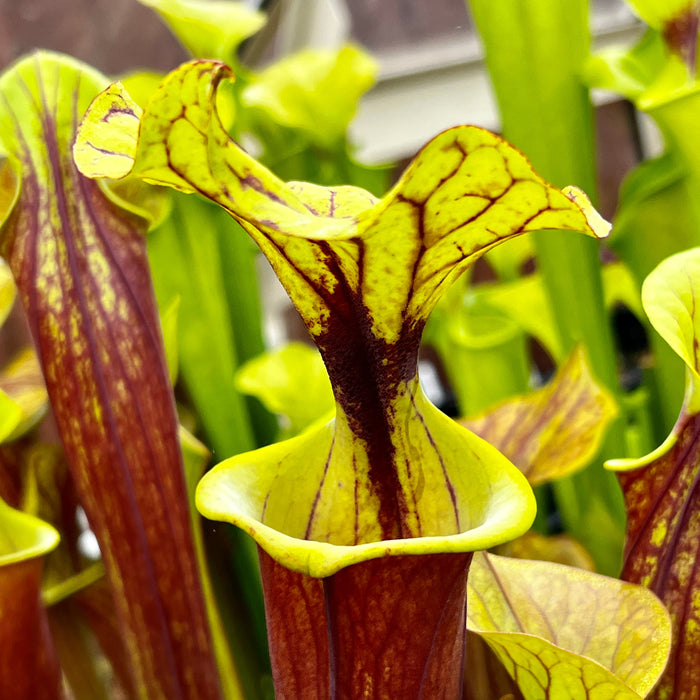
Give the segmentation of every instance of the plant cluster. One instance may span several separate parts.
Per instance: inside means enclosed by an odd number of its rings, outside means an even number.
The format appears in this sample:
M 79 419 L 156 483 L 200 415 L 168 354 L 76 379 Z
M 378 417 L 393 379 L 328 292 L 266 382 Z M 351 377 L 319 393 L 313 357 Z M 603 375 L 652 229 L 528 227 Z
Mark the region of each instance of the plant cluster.
M 695 77 L 700 6 L 687 1 L 634 0 L 633 7 L 649 28 L 637 46 L 590 56 L 586 1 L 470 0 L 503 120 L 502 137 L 475 126 L 456 126 L 432 138 L 391 186 L 390 170 L 357 163 L 346 133 L 358 100 L 377 75 L 375 62 L 356 46 L 294 54 L 257 73 L 237 60 L 240 43 L 263 27 L 264 17 L 233 1 L 140 0 L 158 12 L 194 58 L 167 75 L 132 74 L 115 83 L 71 57 L 41 51 L 19 61 L 0 76 L 0 323 L 19 297 L 34 343 L 0 372 L 0 697 L 39 699 L 231 700 L 241 698 L 385 698 L 700 699 L 698 468 L 700 423 L 700 211 L 694 203 L 700 172 L 694 132 L 700 89 Z M 587 198 L 596 190 L 590 86 L 614 90 L 656 119 L 667 150 L 628 175 L 612 229 Z M 257 273 L 259 251 L 269 261 L 313 342 L 265 352 Z M 609 318 L 621 304 L 645 327 L 650 346 L 634 361 L 640 382 L 625 386 Z M 419 378 L 419 355 L 430 344 L 438 354 L 458 410 L 450 418 L 426 397 Z M 541 379 L 533 339 L 557 369 L 548 383 Z M 476 261 L 487 261 L 494 281 L 477 284 L 470 277 Z M 96 557 L 83 544 L 92 533 L 100 546 Z

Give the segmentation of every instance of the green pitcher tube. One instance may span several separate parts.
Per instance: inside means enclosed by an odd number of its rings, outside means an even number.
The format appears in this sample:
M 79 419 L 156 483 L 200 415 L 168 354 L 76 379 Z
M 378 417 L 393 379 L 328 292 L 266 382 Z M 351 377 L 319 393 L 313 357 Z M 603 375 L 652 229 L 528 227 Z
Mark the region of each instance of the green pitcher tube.
M 473 415 L 513 395 L 526 391 L 529 387 L 529 374 L 526 336 L 520 327 L 511 319 L 494 311 L 475 311 L 463 309 L 461 313 L 451 316 L 447 322 L 447 334 L 445 348 L 450 360 L 447 364 L 447 372 L 461 415 Z
M 660 92 L 654 96 L 650 91 L 640 99 L 637 106 L 651 116 L 660 127 L 669 150 L 681 158 L 690 182 L 690 190 L 696 190 L 700 180 L 700 144 L 697 139 L 697 124 L 700 113 L 700 87 L 696 81 L 678 89 Z M 700 204 L 696 198 L 690 197 L 687 204 L 692 209 L 696 219 L 700 221 Z

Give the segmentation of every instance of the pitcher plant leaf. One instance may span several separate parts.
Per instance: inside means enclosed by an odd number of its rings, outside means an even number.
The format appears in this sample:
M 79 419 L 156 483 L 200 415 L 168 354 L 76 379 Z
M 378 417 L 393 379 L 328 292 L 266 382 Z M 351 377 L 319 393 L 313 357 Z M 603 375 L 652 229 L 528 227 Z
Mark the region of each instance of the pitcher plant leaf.
M 317 351 L 308 345 L 294 341 L 279 349 L 266 353 L 247 362 L 239 368 L 236 378 L 236 386 L 243 392 L 256 397 L 265 405 L 268 410 L 288 420 L 288 424 L 285 428 L 290 437 L 296 435 L 322 417 L 332 413 L 334 406 L 332 389 L 322 360 Z
M 590 554 L 582 544 L 567 534 L 549 535 L 542 535 L 534 530 L 530 530 L 520 537 L 497 548 L 493 553 L 519 559 L 546 561 L 574 567 L 590 571 L 595 571 L 595 564 Z
M 700 536 L 697 488 L 700 469 L 700 393 L 698 389 L 700 354 L 698 347 L 700 320 L 697 310 L 697 295 L 700 288 L 700 247 L 668 257 L 645 280 L 642 290 L 642 302 L 653 326 L 686 364 L 686 395 L 678 420 L 665 442 L 650 454 L 637 460 L 611 460 L 605 465 L 617 471 L 624 494 L 628 518 L 622 578 L 646 586 L 657 594 L 669 609 L 673 625 L 673 643 L 668 668 L 653 696 L 657 698 L 692 696 L 700 683 L 700 673 L 692 660 L 700 653 L 700 640 L 696 632 L 700 619 L 700 604 L 697 593 L 700 588 L 700 570 L 697 565 Z
M 646 589 L 586 571 L 551 563 L 512 559 L 481 553 L 474 556 L 468 584 L 468 628 L 482 636 L 503 663 L 527 700 L 569 698 L 573 700 L 634 700 L 645 697 L 654 685 L 665 666 L 670 646 L 670 619 L 662 603 Z
M 234 143 L 223 128 L 215 109 L 217 85 L 232 74 L 225 65 L 211 61 L 194 61 L 169 74 L 141 113 L 117 85 L 96 98 L 83 120 L 73 153 L 79 168 L 90 176 L 129 176 L 203 195 L 226 209 L 259 245 L 297 308 L 325 362 L 335 400 L 335 418 L 292 439 L 226 460 L 204 476 L 197 490 L 197 507 L 206 517 L 231 522 L 250 533 L 261 548 L 276 689 L 283 697 L 296 683 L 292 669 L 328 630 L 328 649 L 307 680 L 316 697 L 324 697 L 324 678 L 331 689 L 353 687 L 360 677 L 362 692 L 397 697 L 432 696 L 442 686 L 449 697 L 460 684 L 464 641 L 464 584 L 472 552 L 512 539 L 527 529 L 534 515 L 534 499 L 524 476 L 497 450 L 438 411 L 423 394 L 417 376 L 419 342 L 427 317 L 450 284 L 483 254 L 505 240 L 538 229 L 567 229 L 602 238 L 610 230 L 581 192 L 572 188 L 560 191 L 539 178 L 523 155 L 497 136 L 476 127 L 456 127 L 439 134 L 420 151 L 392 190 L 381 200 L 354 186 L 325 187 L 299 182 L 284 183 Z M 434 634 L 434 652 L 419 639 L 389 635 L 385 651 L 393 658 L 411 657 L 410 671 L 392 661 L 384 668 L 368 650 L 377 648 L 380 632 L 374 617 L 355 615 L 364 605 L 393 611 L 389 593 L 401 579 L 412 581 L 408 595 L 415 606 L 402 605 L 402 625 L 413 615 Z M 305 608 L 326 612 L 312 627 L 290 644 L 280 620 L 288 619 L 284 590 Z M 415 584 L 432 561 L 430 594 Z M 289 583 L 280 592 L 272 580 L 283 566 Z M 324 578 L 322 590 L 308 578 Z
M 16 295 L 16 289 L 10 268 L 4 260 L 0 257 L 0 326 L 3 324 L 12 308 Z M 0 165 L 0 173 L 3 171 Z
M 563 192 L 542 181 L 522 155 L 499 138 L 477 127 L 458 127 L 440 134 L 419 153 L 395 187 L 381 201 L 354 187 L 323 188 L 305 183 L 284 183 L 240 149 L 223 130 L 215 110 L 215 90 L 222 79 L 231 77 L 226 65 L 210 61 L 194 61 L 169 74 L 142 114 L 117 85 L 97 97 L 82 123 L 74 151 L 77 164 L 89 176 L 130 175 L 210 197 L 240 221 L 270 260 L 323 354 L 337 401 L 336 419 L 304 443 L 278 445 L 226 464 L 245 480 L 264 473 L 252 460 L 274 464 L 252 495 L 244 496 L 246 528 L 261 534 L 250 518 L 298 540 L 319 540 L 332 545 L 375 547 L 378 539 L 459 533 L 479 522 L 484 535 L 484 491 L 473 500 L 462 495 L 464 469 L 457 470 L 450 441 L 459 442 L 467 455 L 490 450 L 474 438 L 445 423 L 423 397 L 416 380 L 417 348 L 424 323 L 442 291 L 479 256 L 502 241 L 525 232 L 543 228 L 566 228 L 604 237 L 609 229 L 580 192 L 572 189 Z M 407 446 L 427 456 L 418 474 L 411 474 Z M 434 498 L 420 498 L 426 482 L 438 485 Z M 295 507 L 283 506 L 291 484 L 295 484 Z M 294 567 L 309 572 L 309 558 L 304 554 Z M 492 452 L 481 464 L 501 461 Z M 200 487 L 200 508 L 205 501 L 205 486 Z M 374 426 L 371 433 L 360 434 L 361 426 Z M 303 468 L 299 462 L 301 450 L 307 450 Z M 376 377 L 370 382 L 357 382 L 358 377 Z M 211 493 L 219 509 L 224 501 Z M 380 474 L 376 463 L 387 465 Z M 213 503 L 205 510 L 214 515 Z
M 265 15 L 248 7 L 244 3 L 230 2 L 223 0 L 208 1 L 196 0 L 138 0 L 143 4 L 158 12 L 178 39 L 193 57 L 206 57 L 229 61 L 235 60 L 236 52 L 242 42 L 260 30 L 266 22 Z
M 62 55 L 40 52 L 18 62 L 0 78 L 0 129 L 3 147 L 21 185 L 18 196 L 4 198 L 11 208 L 1 213 L 0 247 L 12 270 L 31 329 L 56 422 L 80 499 L 101 547 L 109 581 L 113 589 L 139 698 L 220 698 L 220 693 L 192 540 L 175 411 L 146 254 L 146 219 L 119 207 L 102 186 L 79 174 L 70 155 L 79 116 L 107 81 L 92 69 Z M 115 120 L 130 119 L 124 111 Z
M 667 2 L 660 0 L 629 0 L 629 3 L 636 14 L 641 18 L 652 28 L 660 32 L 668 48 L 680 57 L 687 63 L 692 75 L 694 76 L 697 41 L 700 15 L 700 8 L 695 0 L 671 0 Z
M 31 349 L 26 349 L 18 354 L 13 360 L 0 371 L 0 390 L 16 404 L 20 411 L 16 427 L 4 439 L 9 441 L 19 437 L 33 427 L 46 413 L 48 402 L 43 376 L 35 352 Z
M 365 51 L 355 45 L 346 45 L 338 50 L 306 49 L 279 60 L 253 78 L 243 91 L 241 97 L 244 104 L 265 111 L 274 120 L 282 125 L 309 133 L 321 143 L 329 147 L 341 142 L 354 115 L 359 98 L 374 84 L 378 68 L 376 61 Z
M 61 675 L 57 655 L 50 636 L 46 612 L 41 597 L 41 582 L 44 556 L 57 546 L 60 537 L 55 529 L 37 518 L 14 509 L 0 500 L 0 646 L 3 650 L 0 668 L 0 696 L 22 700 L 61 700 L 65 697 L 61 685 Z
M 617 414 L 616 404 L 609 392 L 594 379 L 582 348 L 578 347 L 560 368 L 550 384 L 528 395 L 507 401 L 480 416 L 462 420 L 462 424 L 495 446 L 521 469 L 533 486 L 568 475 L 586 466 L 598 451 L 607 427 Z

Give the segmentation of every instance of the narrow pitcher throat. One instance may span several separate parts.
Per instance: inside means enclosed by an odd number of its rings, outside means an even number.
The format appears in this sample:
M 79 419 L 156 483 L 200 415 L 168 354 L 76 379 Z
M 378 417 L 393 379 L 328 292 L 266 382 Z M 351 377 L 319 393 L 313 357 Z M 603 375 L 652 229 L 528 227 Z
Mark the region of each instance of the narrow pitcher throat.
M 367 474 L 372 492 L 376 495 L 377 509 L 376 516 L 381 529 L 381 540 L 388 540 L 421 536 L 409 524 L 409 503 L 411 499 L 405 490 L 399 471 L 406 469 L 406 455 L 400 454 L 399 447 L 410 443 L 407 433 L 407 427 L 417 414 L 416 399 L 423 394 L 416 373 L 411 380 L 396 387 L 387 403 L 378 400 L 360 414 L 356 412 L 352 417 L 346 414 L 342 404 L 337 404 L 336 437 L 340 442 L 352 441 L 358 450 L 362 451 L 366 457 L 368 468 Z M 421 469 L 421 465 L 417 463 L 411 466 L 417 471 Z
M 364 433 L 374 425 L 380 426 L 394 410 L 395 399 L 404 386 L 417 381 L 419 345 L 424 324 L 405 325 L 396 342 L 388 342 L 373 333 L 369 316 L 331 314 L 326 331 L 314 338 L 325 364 L 336 400 L 352 425 L 357 425 L 359 430 Z
M 404 322 L 404 327 L 396 342 L 390 343 L 374 334 L 372 327 L 371 317 L 361 305 L 349 305 L 343 313 L 331 314 L 326 332 L 314 338 L 326 365 L 341 420 L 336 421 L 336 431 L 349 431 L 352 442 L 365 453 L 369 467 L 367 475 L 378 504 L 377 517 L 383 539 L 395 539 L 416 536 L 407 525 L 408 508 L 398 473 L 396 445 L 405 442 L 397 435 L 408 422 L 414 394 L 421 392 L 418 377 L 418 354 L 423 324 Z M 357 313 L 359 307 L 364 313 Z

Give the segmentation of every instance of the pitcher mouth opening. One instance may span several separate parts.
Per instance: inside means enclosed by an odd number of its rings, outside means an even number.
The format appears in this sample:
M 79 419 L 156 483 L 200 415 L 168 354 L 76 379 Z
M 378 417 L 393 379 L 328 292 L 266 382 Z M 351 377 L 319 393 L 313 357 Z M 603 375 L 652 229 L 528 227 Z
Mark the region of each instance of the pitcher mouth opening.
M 214 470 L 203 477 L 197 491 L 197 506 L 202 515 L 213 520 L 231 523 L 250 535 L 261 548 L 280 564 L 291 570 L 318 578 L 325 578 L 349 566 L 365 561 L 393 556 L 437 554 L 442 553 L 465 553 L 487 549 L 514 539 L 528 529 L 534 516 L 534 497 L 523 476 L 524 485 L 516 478 L 509 488 L 501 488 L 499 496 L 494 492 L 480 521 L 468 529 L 452 534 L 401 538 L 345 545 L 295 537 L 262 522 L 246 494 L 236 491 L 232 483 L 222 484 Z

